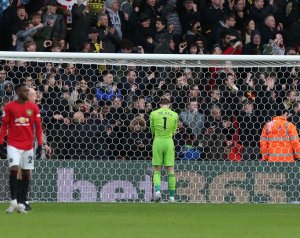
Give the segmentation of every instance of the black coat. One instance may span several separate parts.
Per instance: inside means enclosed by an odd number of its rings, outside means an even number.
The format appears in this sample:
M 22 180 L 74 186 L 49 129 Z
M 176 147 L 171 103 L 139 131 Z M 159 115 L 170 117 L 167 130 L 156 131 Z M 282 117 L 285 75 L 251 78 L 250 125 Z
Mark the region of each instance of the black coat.
M 257 55 L 262 54 L 263 50 L 263 46 L 261 45 L 256 45 L 252 42 L 251 42 L 247 44 L 243 47 L 242 54 L 247 55 Z
M 145 159 L 148 157 L 150 157 L 152 148 L 151 143 L 151 135 L 148 133 L 144 131 L 138 132 L 133 132 L 128 132 L 125 134 L 125 138 L 124 138 L 126 142 L 125 145 L 125 149 L 127 152 L 127 159 Z
M 272 30 L 264 24 L 260 27 L 261 39 L 262 44 L 268 44 L 270 39 L 271 39 L 278 33 L 280 32 L 276 28 Z
M 70 40 L 70 49 L 73 51 L 81 51 L 82 48 L 85 42 L 87 41 L 88 37 L 88 29 L 91 25 L 92 21 L 92 14 L 90 13 L 83 13 L 85 8 L 83 4 L 79 6 L 77 5 L 79 4 L 75 4 L 72 8 L 72 28 Z
M 246 112 L 242 111 L 241 110 L 238 116 L 237 115 L 237 120 L 239 124 L 239 139 L 241 144 L 245 147 L 254 147 L 259 146 L 258 142 L 259 143 L 261 131 L 261 124 L 258 120 L 257 114 L 256 116 L 255 113 L 251 114 L 247 114 Z
M 198 21 L 201 22 L 201 15 L 199 10 L 196 12 L 195 12 L 192 10 L 188 12 L 184 7 L 182 7 L 182 11 L 179 11 L 179 16 L 182 28 L 182 33 L 185 34 L 188 30 L 192 30 L 193 25 Z
M 154 47 L 153 45 L 148 43 L 147 40 L 147 38 L 152 37 L 152 38 L 154 37 L 154 33 L 150 27 L 148 28 L 143 28 L 140 24 L 138 28 L 133 34 L 134 38 L 131 40 L 133 40 L 133 44 L 136 46 L 141 46 L 144 48 L 144 52 L 147 53 L 153 53 L 154 49 Z
M 52 28 L 51 34 L 51 38 L 50 40 L 60 39 L 64 39 L 66 35 L 66 24 L 64 18 L 64 16 L 62 14 L 56 13 L 57 17 L 54 24 Z M 45 22 L 46 14 L 48 13 L 44 12 L 42 15 L 42 22 L 46 23 Z
M 266 6 L 262 9 L 258 9 L 253 4 L 249 11 L 249 18 L 254 20 L 257 25 L 258 25 L 262 24 L 264 20 L 267 15 L 272 14 L 273 10 L 273 7 L 269 5 Z

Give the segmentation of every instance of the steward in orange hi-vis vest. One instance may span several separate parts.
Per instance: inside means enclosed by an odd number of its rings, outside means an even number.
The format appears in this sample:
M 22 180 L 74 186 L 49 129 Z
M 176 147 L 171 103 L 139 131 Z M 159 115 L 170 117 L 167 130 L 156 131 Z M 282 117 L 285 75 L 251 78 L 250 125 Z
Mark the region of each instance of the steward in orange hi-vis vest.
M 300 159 L 300 147 L 299 136 L 296 128 L 294 124 L 287 121 L 288 114 L 289 113 L 285 111 L 281 116 L 274 117 L 272 121 L 267 123 L 264 127 L 261 136 L 260 143 L 262 156 L 262 160 L 265 160 L 271 162 L 295 162 L 295 160 Z

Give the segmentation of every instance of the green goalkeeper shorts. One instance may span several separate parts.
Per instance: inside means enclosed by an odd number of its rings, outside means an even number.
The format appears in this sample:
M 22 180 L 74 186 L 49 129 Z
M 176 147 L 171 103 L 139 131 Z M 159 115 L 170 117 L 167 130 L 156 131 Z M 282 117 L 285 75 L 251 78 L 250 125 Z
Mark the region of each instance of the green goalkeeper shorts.
M 155 138 L 153 142 L 152 153 L 152 165 L 157 166 L 163 166 L 161 165 L 170 166 L 174 166 L 175 156 L 175 152 L 174 143 L 172 138 Z

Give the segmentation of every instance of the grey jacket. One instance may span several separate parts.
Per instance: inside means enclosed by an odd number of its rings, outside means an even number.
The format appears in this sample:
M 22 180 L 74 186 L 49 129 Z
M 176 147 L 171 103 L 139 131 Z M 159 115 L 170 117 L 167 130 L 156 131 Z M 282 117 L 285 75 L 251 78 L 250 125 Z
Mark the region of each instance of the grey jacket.
M 188 127 L 192 129 L 192 133 L 196 135 L 197 135 L 201 134 L 204 127 L 205 120 L 205 116 L 202 114 L 198 112 L 193 113 L 188 109 L 187 109 L 181 113 L 179 117 L 180 119 L 183 123 L 185 127 Z
M 22 30 L 18 32 L 17 31 L 16 37 L 17 35 L 16 51 L 24 51 L 24 47 L 23 47 L 25 42 L 31 40 L 33 40 L 33 35 L 37 33 L 37 29 L 34 27 L 31 28 L 26 30 Z
M 175 28 L 173 34 L 180 35 L 182 34 L 182 29 L 180 20 L 178 14 L 176 10 L 176 0 L 168 0 L 163 10 L 163 14 L 162 12 L 163 17 L 167 19 L 168 25 L 168 26 L 172 24 L 173 24 Z

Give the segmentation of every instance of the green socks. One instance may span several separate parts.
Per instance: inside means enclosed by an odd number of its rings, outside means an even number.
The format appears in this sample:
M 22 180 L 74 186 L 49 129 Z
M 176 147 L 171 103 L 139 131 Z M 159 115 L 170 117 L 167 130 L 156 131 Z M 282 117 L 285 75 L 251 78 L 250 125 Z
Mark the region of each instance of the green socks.
M 170 197 L 174 197 L 175 196 L 176 182 L 175 175 L 173 174 L 168 174 L 168 179 L 169 195 Z
M 173 197 L 175 196 L 176 182 L 175 175 L 173 174 L 169 174 L 168 177 L 169 197 Z M 159 172 L 154 171 L 153 180 L 154 185 L 155 189 L 155 192 L 159 192 L 161 188 L 161 173 Z
M 155 187 L 155 191 L 158 192 L 160 191 L 161 183 L 161 173 L 156 171 L 154 171 L 153 179 L 154 187 Z

